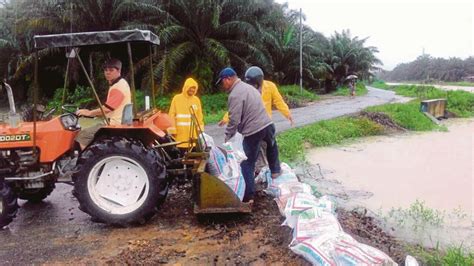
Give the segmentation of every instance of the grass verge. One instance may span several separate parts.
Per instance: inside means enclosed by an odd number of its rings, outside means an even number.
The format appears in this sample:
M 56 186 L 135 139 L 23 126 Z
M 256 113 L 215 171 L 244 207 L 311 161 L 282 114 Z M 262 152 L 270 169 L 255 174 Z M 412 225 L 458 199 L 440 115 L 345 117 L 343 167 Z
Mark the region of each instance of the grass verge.
M 284 85 L 279 88 L 279 90 L 285 101 L 290 107 L 298 107 L 303 105 L 308 102 L 315 101 L 320 99 L 320 97 L 314 93 L 307 90 L 303 88 L 303 91 L 299 86 L 295 85 Z
M 377 80 L 373 81 L 370 85 L 370 86 L 381 89 L 390 89 L 390 86 L 386 84 L 383 80 Z
M 401 85 L 394 88 L 394 91 L 399 95 L 410 97 L 415 97 L 421 100 L 429 99 L 446 98 L 447 100 L 447 110 L 453 113 L 458 117 L 470 117 L 474 116 L 474 93 L 469 92 L 460 90 L 456 91 L 446 91 L 430 86 Z
M 281 161 L 293 162 L 305 159 L 305 147 L 318 147 L 341 143 L 347 140 L 365 136 L 377 135 L 383 133 L 383 127 L 365 118 L 342 117 L 330 120 L 321 121 L 311 125 L 300 128 L 292 129 L 282 133 L 277 136 Z
M 395 123 L 404 128 L 415 131 L 428 131 L 440 128 L 432 122 L 432 121 L 419 111 L 419 102 L 415 100 L 411 102 L 403 104 L 399 103 L 391 104 L 387 104 L 376 106 L 369 107 L 364 111 L 371 112 L 379 112 L 387 114 Z

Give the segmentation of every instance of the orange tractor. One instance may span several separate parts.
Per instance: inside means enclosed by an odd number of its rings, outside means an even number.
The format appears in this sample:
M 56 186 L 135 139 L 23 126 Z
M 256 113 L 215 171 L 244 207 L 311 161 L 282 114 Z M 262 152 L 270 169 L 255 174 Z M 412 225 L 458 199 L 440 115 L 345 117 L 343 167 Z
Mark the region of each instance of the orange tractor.
M 209 148 L 204 141 L 198 141 L 199 129 L 194 117 L 192 136 L 189 142 L 189 149 L 184 156 L 180 156 L 176 142 L 165 132 L 171 124 L 168 116 L 155 108 L 150 109 L 137 114 L 132 105 L 128 105 L 123 112 L 121 125 L 109 125 L 107 119 L 103 119 L 105 124 L 96 134 L 93 142 L 82 153 L 78 149 L 74 139 L 80 131 L 79 119 L 75 114 L 76 107 L 69 105 L 62 105 L 62 115 L 52 117 L 53 110 L 47 113 L 37 107 L 37 87 L 38 50 L 46 48 L 64 48 L 67 52 L 68 63 L 65 85 L 67 81 L 70 60 L 77 60 L 90 85 L 99 106 L 103 106 L 79 54 L 80 48 L 125 43 L 128 50 L 132 97 L 134 100 L 135 90 L 131 43 L 149 44 L 150 60 L 150 73 L 153 73 L 152 48 L 160 43 L 158 37 L 150 31 L 136 30 L 90 32 L 35 36 L 35 86 L 33 97 L 32 121 L 22 121 L 16 110 L 11 87 L 5 81 L 1 84 L 8 96 L 10 108 L 7 123 L 0 123 L 0 228 L 10 223 L 16 215 L 18 207 L 17 198 L 32 201 L 41 201 L 53 192 L 56 183 L 61 182 L 73 185 L 73 194 L 78 199 L 81 210 L 87 213 L 99 222 L 125 226 L 145 222 L 155 214 L 157 208 L 164 202 L 173 179 L 179 176 L 189 179 L 193 182 L 194 213 L 250 212 L 249 206 L 241 201 L 226 184 L 217 178 L 206 173 L 206 164 L 209 153 Z M 153 89 L 150 96 L 155 99 Z M 153 78 L 150 86 L 154 87 Z

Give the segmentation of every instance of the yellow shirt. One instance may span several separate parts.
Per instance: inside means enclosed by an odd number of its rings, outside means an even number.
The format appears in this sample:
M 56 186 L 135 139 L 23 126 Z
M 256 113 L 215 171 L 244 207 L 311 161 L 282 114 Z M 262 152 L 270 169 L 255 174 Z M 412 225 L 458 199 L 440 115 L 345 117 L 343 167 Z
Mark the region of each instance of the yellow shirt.
M 262 89 L 261 94 L 265 109 L 270 118 L 272 118 L 272 107 L 274 106 L 284 117 L 288 118 L 290 115 L 290 111 L 288 105 L 285 103 L 283 98 L 279 92 L 276 84 L 270 81 L 264 80 L 262 84 Z M 228 113 L 226 113 L 222 120 L 227 123 L 229 120 Z
M 191 107 L 196 115 L 197 121 L 201 129 L 204 130 L 204 126 L 203 117 L 202 107 L 200 99 L 195 95 L 198 89 L 198 85 L 196 81 L 192 78 L 188 78 L 183 86 L 182 93 L 175 96 L 173 98 L 170 106 L 169 113 L 173 126 L 172 128 L 168 129 L 168 131 L 176 136 L 175 138 L 177 142 L 185 141 L 188 142 L 190 138 L 191 117 L 191 113 L 190 109 Z M 188 90 L 192 87 L 196 87 L 195 93 L 191 96 L 188 95 Z M 178 145 L 178 147 L 188 147 L 189 143 L 183 143 Z M 195 133 L 194 137 L 196 138 L 199 137 Z

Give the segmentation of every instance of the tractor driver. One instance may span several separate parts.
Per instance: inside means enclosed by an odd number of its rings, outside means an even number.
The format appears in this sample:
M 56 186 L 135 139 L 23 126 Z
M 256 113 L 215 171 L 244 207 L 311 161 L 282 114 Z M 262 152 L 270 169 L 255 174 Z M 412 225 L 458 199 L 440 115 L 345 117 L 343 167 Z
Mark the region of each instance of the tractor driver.
M 129 85 L 127 81 L 121 77 L 121 72 L 122 64 L 120 60 L 112 58 L 106 62 L 103 68 L 105 77 L 109 84 L 109 88 L 106 102 L 102 107 L 105 113 L 106 117 L 109 121 L 111 125 L 120 125 L 122 117 L 123 110 L 126 105 L 131 103 L 131 94 Z M 81 150 L 83 150 L 93 141 L 95 133 L 103 126 L 103 122 L 96 125 L 82 130 L 81 130 L 76 139 L 80 146 Z M 102 114 L 100 107 L 93 110 L 81 109 L 76 112 L 76 115 L 80 116 L 93 117 L 101 116 Z

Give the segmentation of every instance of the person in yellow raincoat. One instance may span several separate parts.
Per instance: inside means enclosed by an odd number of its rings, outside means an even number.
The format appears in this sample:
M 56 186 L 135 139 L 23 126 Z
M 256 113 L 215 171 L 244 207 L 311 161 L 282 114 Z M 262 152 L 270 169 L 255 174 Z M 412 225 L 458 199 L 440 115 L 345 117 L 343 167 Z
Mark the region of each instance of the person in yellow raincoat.
M 182 93 L 173 97 L 170 107 L 169 112 L 173 127 L 168 129 L 169 133 L 175 136 L 175 141 L 180 142 L 184 141 L 187 142 L 176 145 L 181 149 L 185 149 L 189 147 L 191 121 L 192 121 L 190 108 L 193 108 L 196 115 L 197 121 L 201 130 L 204 130 L 203 113 L 200 99 L 196 95 L 198 88 L 198 83 L 192 78 L 187 78 L 182 89 Z M 199 136 L 194 135 L 194 139 Z

